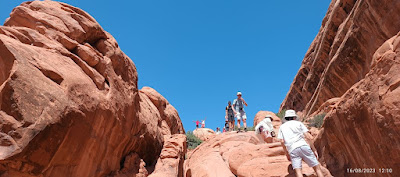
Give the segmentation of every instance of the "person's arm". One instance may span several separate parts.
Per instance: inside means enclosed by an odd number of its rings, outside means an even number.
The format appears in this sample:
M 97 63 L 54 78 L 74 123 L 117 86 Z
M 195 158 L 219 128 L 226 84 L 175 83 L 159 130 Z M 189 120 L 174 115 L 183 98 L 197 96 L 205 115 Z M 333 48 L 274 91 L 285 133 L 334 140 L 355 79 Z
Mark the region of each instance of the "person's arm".
M 245 106 L 249 106 L 248 105 L 244 99 L 242 97 L 241 99 L 245 105 Z
M 306 132 L 305 131 L 304 136 L 307 142 L 311 148 L 315 155 L 318 160 L 318 153 L 313 143 L 312 139 L 313 139 L 312 135 L 308 132 Z
M 236 111 L 234 107 L 234 104 L 231 105 L 234 115 L 236 116 Z
M 225 121 L 229 121 L 227 120 L 228 118 L 228 109 L 227 108 L 229 107 L 226 107 L 226 110 Z
M 280 141 L 283 148 L 286 156 L 289 162 L 290 160 L 291 162 L 291 159 L 287 149 L 284 143 L 284 140 L 281 139 Z

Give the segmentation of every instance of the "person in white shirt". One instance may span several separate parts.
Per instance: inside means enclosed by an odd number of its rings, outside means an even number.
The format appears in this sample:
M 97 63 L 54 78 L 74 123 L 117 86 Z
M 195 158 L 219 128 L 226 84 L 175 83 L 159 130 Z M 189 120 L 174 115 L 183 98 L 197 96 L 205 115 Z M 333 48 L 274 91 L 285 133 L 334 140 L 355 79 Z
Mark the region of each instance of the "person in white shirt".
M 297 116 L 294 110 L 287 110 L 285 113 L 285 119 L 288 121 L 281 125 L 278 134 L 278 139 L 280 139 L 286 155 L 288 160 L 291 161 L 293 169 L 295 170 L 297 177 L 302 177 L 302 160 L 304 160 L 308 165 L 314 169 L 318 177 L 322 177 L 323 176 L 320 165 L 317 159 L 318 158 L 318 154 L 311 140 L 312 136 L 309 131 L 302 122 L 296 120 Z
M 275 134 L 274 129 L 272 123 L 272 122 L 273 119 L 271 115 L 266 115 L 264 119 L 257 124 L 255 128 L 255 133 L 257 134 L 261 134 L 262 138 L 263 136 L 264 141 L 268 143 L 272 143 L 273 141 L 273 137 L 275 137 Z
M 246 122 L 247 118 L 246 114 L 244 110 L 244 106 L 248 106 L 247 102 L 243 99 L 242 94 L 240 91 L 238 92 L 237 93 L 237 99 L 234 100 L 232 106 L 232 107 L 234 111 L 234 115 L 235 113 L 238 123 L 237 122 L 238 132 L 241 132 L 240 126 L 240 122 L 241 120 L 243 121 L 244 131 L 247 132 L 247 126 Z

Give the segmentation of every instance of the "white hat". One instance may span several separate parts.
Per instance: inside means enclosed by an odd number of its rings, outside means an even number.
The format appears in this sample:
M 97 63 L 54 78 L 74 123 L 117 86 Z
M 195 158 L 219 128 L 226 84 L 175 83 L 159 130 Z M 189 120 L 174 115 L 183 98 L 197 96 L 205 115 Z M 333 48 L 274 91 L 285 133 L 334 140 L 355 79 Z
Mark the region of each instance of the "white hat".
M 290 117 L 297 117 L 297 115 L 295 111 L 293 110 L 286 110 L 285 114 L 285 118 Z
M 243 94 L 239 91 L 238 93 L 237 91 L 237 95 L 241 95 Z

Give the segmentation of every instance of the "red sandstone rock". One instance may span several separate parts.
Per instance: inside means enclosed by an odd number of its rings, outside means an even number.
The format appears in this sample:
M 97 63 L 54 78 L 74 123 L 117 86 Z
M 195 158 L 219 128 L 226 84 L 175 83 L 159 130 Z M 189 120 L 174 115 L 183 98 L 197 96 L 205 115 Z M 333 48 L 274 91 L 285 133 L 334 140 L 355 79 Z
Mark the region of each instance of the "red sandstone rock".
M 170 133 L 166 133 L 168 134 L 173 133 L 171 134 L 180 133 L 184 133 L 184 131 L 182 123 L 176 110 L 164 97 L 152 88 L 148 87 L 144 87 L 139 91 L 147 95 L 152 102 L 157 108 L 159 111 L 161 115 L 162 121 L 162 125 L 168 129 L 164 131 L 171 131 Z
M 179 116 L 174 108 L 165 99 L 166 108 L 161 109 L 144 93 L 138 91 L 136 69 L 134 64 L 120 49 L 114 38 L 102 29 L 92 17 L 80 9 L 66 4 L 52 1 L 34 1 L 23 3 L 14 9 L 4 26 L 0 26 L 0 175 L 5 176 L 78 176 L 82 177 L 111 176 L 146 176 L 151 173 L 161 152 L 168 151 L 168 141 L 165 145 L 163 136 L 184 132 Z M 159 94 L 153 90 L 152 94 Z M 176 147 L 184 147 L 180 144 Z M 179 153 L 181 159 L 183 153 Z
M 294 80 L 286 97 L 281 106 L 281 109 L 293 109 L 304 112 L 304 116 L 308 116 L 314 112 L 326 101 L 331 98 L 340 97 L 357 82 L 364 78 L 371 68 L 372 56 L 377 48 L 385 41 L 397 33 L 400 29 L 400 1 L 386 0 L 379 1 L 371 0 L 358 0 L 354 1 L 344 0 L 332 0 L 321 27 L 305 56 L 301 66 Z
M 254 132 L 253 130 L 245 133 L 228 132 L 215 137 L 204 142 L 191 152 L 188 153 L 185 163 L 185 173 L 186 177 L 195 176 L 213 177 L 214 176 L 236 176 L 243 177 L 252 176 L 256 177 L 273 176 L 294 176 L 294 172 L 291 167 L 289 161 L 287 160 L 280 143 L 272 143 L 268 144 L 261 142 Z M 303 165 L 303 173 L 309 175 L 315 175 L 313 169 L 304 164 Z M 331 176 L 325 168 L 324 172 L 326 176 Z
M 372 63 L 371 70 L 367 73 L 365 78 L 358 82 L 343 95 L 335 106 L 326 116 L 323 128 L 316 141 L 319 152 L 330 171 L 336 176 L 353 176 L 347 173 L 347 168 L 375 168 L 377 171 L 380 168 L 390 168 L 394 171 L 391 173 L 375 173 L 359 174 L 359 176 L 400 176 L 400 103 L 400 47 L 399 43 L 400 39 L 399 33 L 381 46 L 377 51 L 372 59 Z
M 215 136 L 215 132 L 211 129 L 207 128 L 197 128 L 193 131 L 193 135 L 194 135 L 198 138 L 203 141 L 205 141 L 209 139 L 214 137 Z
M 164 145 L 162 151 L 155 167 L 155 168 L 154 172 L 148 177 L 183 177 L 184 173 L 183 172 L 183 166 L 187 147 L 186 142 L 186 136 L 182 134 L 177 134 L 170 136 L 170 135 L 166 138 L 166 142 L 164 142 Z

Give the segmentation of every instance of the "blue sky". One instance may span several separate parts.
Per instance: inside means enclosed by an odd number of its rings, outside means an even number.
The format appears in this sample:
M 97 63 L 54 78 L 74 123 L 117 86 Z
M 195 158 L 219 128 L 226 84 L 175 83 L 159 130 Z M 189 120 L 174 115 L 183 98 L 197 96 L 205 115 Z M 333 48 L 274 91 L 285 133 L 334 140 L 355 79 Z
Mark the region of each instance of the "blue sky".
M 121 48 L 133 61 L 137 67 L 140 87 L 147 86 L 153 87 L 165 97 L 178 110 L 186 131 L 193 130 L 195 126 L 192 120 L 208 118 L 205 126 L 213 129 L 224 126 L 225 107 L 228 101 L 236 98 L 236 93 L 239 89 L 243 93 L 243 97 L 249 104 L 246 109 L 249 126 L 252 126 L 255 114 L 262 109 L 277 112 L 300 66 L 307 49 L 318 32 L 323 18 L 331 1 L 325 0 L 291 1 L 243 0 L 173 0 L 169 1 L 143 0 L 121 1 L 88 1 L 64 0 L 63 2 L 76 6 L 84 10 L 94 17 L 106 31 L 110 32 L 117 40 Z M 23 2 L 18 0 L 8 1 L 2 0 L 0 4 L 0 19 L 4 22 L 13 8 Z

